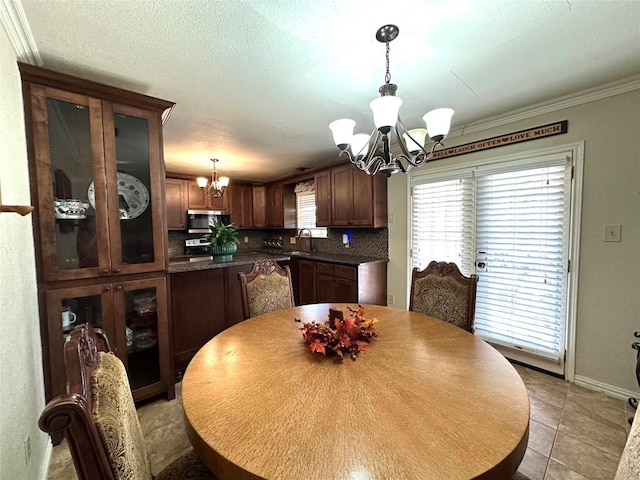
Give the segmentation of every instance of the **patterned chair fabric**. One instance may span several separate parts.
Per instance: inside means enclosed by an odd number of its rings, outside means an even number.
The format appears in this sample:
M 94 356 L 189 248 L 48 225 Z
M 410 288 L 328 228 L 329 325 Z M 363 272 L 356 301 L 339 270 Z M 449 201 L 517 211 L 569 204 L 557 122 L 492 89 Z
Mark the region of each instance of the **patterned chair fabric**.
M 438 262 L 432 261 L 422 272 L 417 268 L 413 268 L 409 311 L 414 311 L 440 319 L 473 333 L 473 322 L 475 311 L 476 288 L 478 279 L 477 274 L 467 277 L 462 274 L 454 263 Z
M 239 276 L 242 287 L 243 311 L 245 319 L 273 311 L 294 306 L 293 291 L 289 266 L 281 267 L 273 260 L 265 260 L 255 263 L 250 273 L 246 274 L 240 272 Z
M 93 398 L 93 417 L 99 434 L 106 451 L 109 462 L 117 480 L 134 479 L 151 479 L 152 475 L 143 436 L 136 412 L 125 368 L 120 359 L 110 353 L 98 352 L 98 364 L 91 376 L 91 386 Z
M 65 344 L 65 355 L 68 384 L 68 393 L 55 398 L 48 403 L 40 417 L 39 425 L 42 430 L 53 435 L 66 437 L 79 480 L 153 480 L 149 459 L 130 388 L 125 368 L 121 360 L 110 352 L 109 343 L 103 331 L 88 324 L 81 324 L 72 331 L 70 340 Z M 215 476 L 191 452 L 174 461 L 157 476 L 156 480 L 216 480 Z

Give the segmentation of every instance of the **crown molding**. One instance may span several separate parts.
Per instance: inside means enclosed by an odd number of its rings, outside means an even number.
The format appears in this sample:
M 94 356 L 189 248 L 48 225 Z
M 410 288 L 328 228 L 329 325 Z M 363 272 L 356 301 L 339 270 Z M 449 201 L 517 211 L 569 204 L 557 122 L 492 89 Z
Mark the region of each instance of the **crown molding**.
M 617 95 L 640 89 L 640 75 L 635 75 L 624 79 L 581 91 L 571 94 L 511 111 L 503 114 L 487 118 L 479 121 L 456 127 L 446 137 L 450 138 L 478 132 L 524 120 L 550 113 Z
M 0 24 L 2 24 L 13 47 L 18 60 L 31 64 L 41 66 L 43 63 L 39 53 L 21 2 L 18 0 L 0 0 Z

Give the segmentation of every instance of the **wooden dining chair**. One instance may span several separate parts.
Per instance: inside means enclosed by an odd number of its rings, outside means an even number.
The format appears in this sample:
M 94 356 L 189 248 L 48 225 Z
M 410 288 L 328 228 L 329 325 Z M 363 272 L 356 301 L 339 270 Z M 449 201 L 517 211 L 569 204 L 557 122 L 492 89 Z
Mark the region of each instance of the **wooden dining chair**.
M 425 314 L 448 322 L 473 333 L 474 328 L 475 305 L 478 276 L 474 274 L 468 277 L 463 275 L 455 263 L 433 261 L 423 270 L 413 268 L 411 286 L 409 310 Z
M 151 473 L 150 463 L 124 365 L 120 359 L 110 352 L 109 342 L 103 331 L 86 323 L 76 327 L 72 332 L 70 339 L 65 345 L 65 357 L 68 386 L 67 393 L 55 398 L 47 404 L 39 419 L 39 429 L 51 434 L 63 434 L 67 441 L 79 480 L 122 480 L 126 479 L 155 480 L 216 480 L 215 476 L 199 461 L 193 452 L 186 454 L 173 462 L 155 477 Z
M 246 319 L 276 310 L 294 306 L 293 290 L 290 270 L 288 266 L 280 267 L 274 260 L 263 260 L 255 263 L 249 274 L 239 273 L 243 306 L 243 314 Z

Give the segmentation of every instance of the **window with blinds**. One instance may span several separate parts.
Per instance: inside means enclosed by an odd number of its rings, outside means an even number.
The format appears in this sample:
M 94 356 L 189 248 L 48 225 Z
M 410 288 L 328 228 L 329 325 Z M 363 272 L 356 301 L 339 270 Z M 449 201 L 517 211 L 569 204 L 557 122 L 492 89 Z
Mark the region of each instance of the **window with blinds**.
M 432 260 L 454 261 L 464 274 L 479 274 L 475 320 L 475 333 L 490 342 L 560 363 L 564 355 L 564 336 L 566 320 L 567 274 L 569 238 L 569 208 L 571 181 L 571 164 L 564 155 L 473 168 L 459 173 L 458 178 L 430 178 L 423 176 L 414 180 L 412 188 L 412 265 L 422 269 Z
M 311 231 L 313 238 L 327 238 L 327 229 L 324 227 L 316 227 L 316 210 L 315 195 L 314 191 L 305 191 L 296 193 L 296 226 L 298 230 L 305 228 L 307 228 Z

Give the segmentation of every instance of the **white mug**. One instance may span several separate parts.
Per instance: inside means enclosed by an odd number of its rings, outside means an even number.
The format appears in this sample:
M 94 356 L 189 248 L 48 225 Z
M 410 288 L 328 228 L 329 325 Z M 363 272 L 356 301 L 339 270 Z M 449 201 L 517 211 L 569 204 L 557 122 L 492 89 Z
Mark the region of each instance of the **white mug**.
M 70 307 L 66 306 L 62 308 L 62 323 L 63 329 L 69 329 L 71 326 L 71 324 L 75 323 L 76 319 L 76 314 L 70 310 Z

